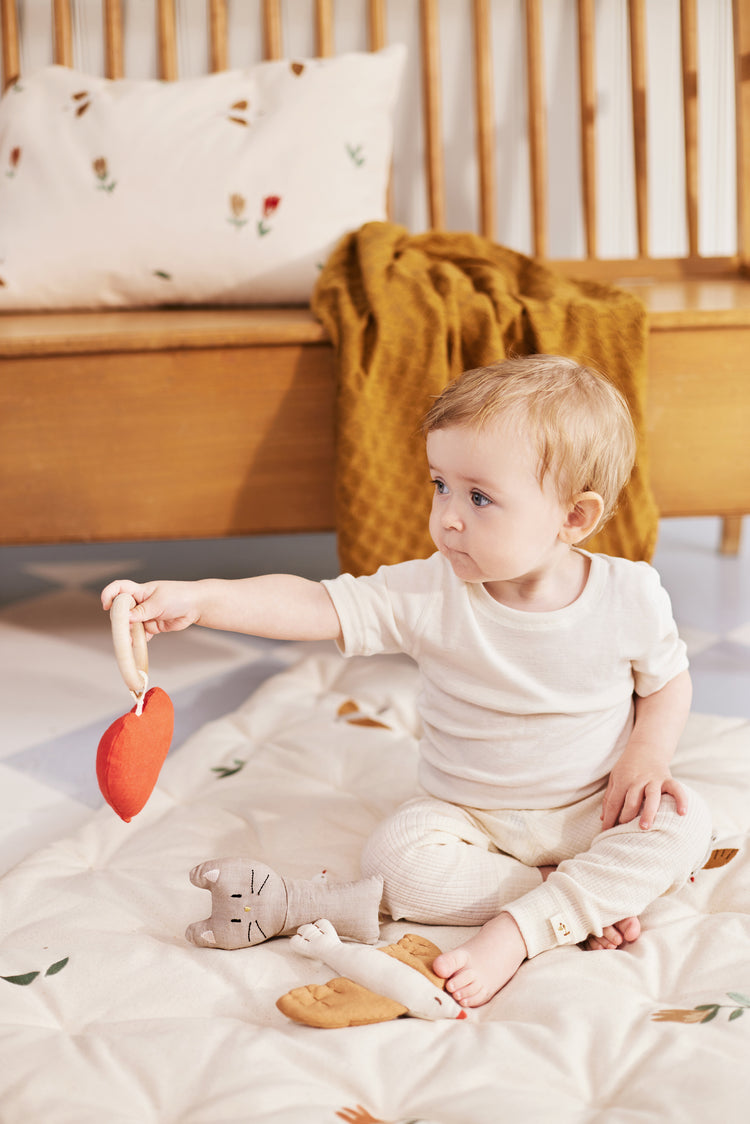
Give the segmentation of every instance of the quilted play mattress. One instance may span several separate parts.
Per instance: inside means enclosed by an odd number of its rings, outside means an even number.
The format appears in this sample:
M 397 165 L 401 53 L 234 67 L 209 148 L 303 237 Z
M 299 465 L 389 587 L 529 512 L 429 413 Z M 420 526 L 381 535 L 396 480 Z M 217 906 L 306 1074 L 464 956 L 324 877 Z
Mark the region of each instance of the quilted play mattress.
M 245 1124 L 334 1124 L 338 1121 L 441 1124 L 678 1122 L 711 1120 L 744 1124 L 750 1119 L 750 903 L 750 726 L 745 720 L 692 716 L 675 767 L 713 806 L 717 839 L 712 857 L 691 883 L 646 911 L 641 939 L 617 953 L 559 948 L 526 963 L 500 995 L 462 1021 L 430 1022 L 410 1017 L 344 1029 L 318 1029 L 291 1022 L 276 1006 L 277 998 L 301 985 L 327 982 L 335 973 L 318 961 L 302 958 L 284 936 L 237 952 L 194 947 L 183 937 L 188 924 L 209 915 L 209 894 L 190 883 L 187 872 L 206 859 L 240 854 L 266 863 L 287 878 L 312 878 L 325 870 L 329 883 L 357 879 L 361 843 L 378 820 L 414 792 L 416 769 L 416 669 L 403 656 L 346 661 L 322 648 L 266 683 L 237 711 L 203 728 L 168 759 L 147 808 L 128 825 L 106 807 L 74 834 L 19 864 L 0 882 L 0 1119 L 3 1124 Z M 465 940 L 466 930 L 388 922 L 380 929 L 383 944 L 415 932 L 445 949 Z

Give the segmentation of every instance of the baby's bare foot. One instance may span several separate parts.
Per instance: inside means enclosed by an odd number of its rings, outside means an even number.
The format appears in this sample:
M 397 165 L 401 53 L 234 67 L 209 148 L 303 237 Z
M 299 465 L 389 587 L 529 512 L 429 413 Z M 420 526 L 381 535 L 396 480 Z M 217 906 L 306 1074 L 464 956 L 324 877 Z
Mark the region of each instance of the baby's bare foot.
M 478 1007 L 489 1001 L 512 977 L 527 957 L 526 945 L 514 919 L 508 913 L 502 913 L 484 925 L 477 935 L 458 947 L 435 958 L 432 968 L 435 973 L 446 980 L 446 988 L 460 1005 L 466 1007 Z
M 636 917 L 629 917 L 610 926 L 605 926 L 601 937 L 590 936 L 585 943 L 585 947 L 590 950 L 611 950 L 633 942 L 639 937 L 641 931 L 640 920 Z

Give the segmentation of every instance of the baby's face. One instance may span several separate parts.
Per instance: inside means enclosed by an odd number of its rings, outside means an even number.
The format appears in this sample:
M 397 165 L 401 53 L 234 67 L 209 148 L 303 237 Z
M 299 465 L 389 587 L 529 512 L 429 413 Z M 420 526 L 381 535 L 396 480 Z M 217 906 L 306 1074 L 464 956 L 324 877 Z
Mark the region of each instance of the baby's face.
M 569 547 L 559 537 L 568 515 L 568 506 L 562 504 L 550 472 L 540 486 L 537 475 L 538 455 L 531 441 L 517 424 L 500 420 L 478 431 L 460 425 L 432 431 L 427 438 L 427 456 L 435 488 L 429 530 L 437 549 L 448 559 L 457 577 L 475 583 L 516 582 L 542 576 Z

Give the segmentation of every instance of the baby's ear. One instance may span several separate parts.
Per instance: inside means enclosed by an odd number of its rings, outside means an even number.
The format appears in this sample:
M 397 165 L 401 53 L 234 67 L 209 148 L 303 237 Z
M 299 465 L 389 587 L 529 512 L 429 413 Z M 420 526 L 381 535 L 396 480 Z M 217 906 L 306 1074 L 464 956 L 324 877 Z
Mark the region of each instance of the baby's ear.
M 592 534 L 601 520 L 604 510 L 604 503 L 602 498 L 598 493 L 591 491 L 577 493 L 571 501 L 567 515 L 560 532 L 561 540 L 571 545 L 582 541 Z

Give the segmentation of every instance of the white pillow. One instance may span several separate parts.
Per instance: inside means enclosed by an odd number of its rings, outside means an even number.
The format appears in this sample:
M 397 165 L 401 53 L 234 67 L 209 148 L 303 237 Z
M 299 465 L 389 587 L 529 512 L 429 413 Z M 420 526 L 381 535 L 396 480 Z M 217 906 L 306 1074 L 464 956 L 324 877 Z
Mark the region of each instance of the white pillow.
M 108 80 L 54 65 L 22 80 L 0 100 L 0 310 L 173 304 L 306 303 L 322 263 L 340 236 L 370 220 L 383 220 L 392 148 L 392 118 L 406 52 L 401 44 L 373 53 L 351 53 L 328 59 L 285 60 L 178 82 Z

